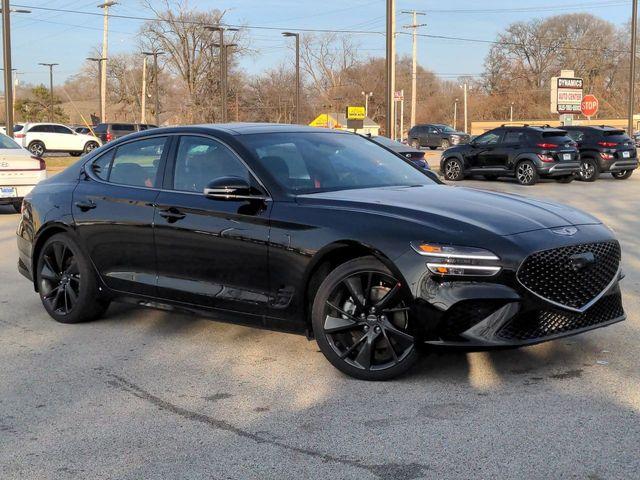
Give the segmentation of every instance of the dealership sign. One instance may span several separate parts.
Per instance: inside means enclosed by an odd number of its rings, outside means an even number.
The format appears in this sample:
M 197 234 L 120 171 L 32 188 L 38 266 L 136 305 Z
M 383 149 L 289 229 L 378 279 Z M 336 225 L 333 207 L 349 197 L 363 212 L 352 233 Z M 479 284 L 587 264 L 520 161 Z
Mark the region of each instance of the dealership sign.
M 583 86 L 583 79 L 574 77 L 552 77 L 551 88 L 551 109 L 552 113 L 565 114 L 577 114 L 581 113 L 581 109 Z

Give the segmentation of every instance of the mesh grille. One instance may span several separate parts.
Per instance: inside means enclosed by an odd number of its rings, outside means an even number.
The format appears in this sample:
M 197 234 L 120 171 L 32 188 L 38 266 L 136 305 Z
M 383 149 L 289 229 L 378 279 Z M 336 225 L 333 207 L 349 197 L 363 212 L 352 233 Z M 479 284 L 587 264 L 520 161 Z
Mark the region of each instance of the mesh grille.
M 517 273 L 517 277 L 521 284 L 531 291 L 544 298 L 562 305 L 574 308 L 581 308 L 603 291 L 611 282 L 618 271 L 621 255 L 620 247 L 617 241 L 576 245 L 547 250 L 535 253 L 526 258 Z
M 442 339 L 451 340 L 460 340 L 459 335 L 477 324 L 493 313 L 506 303 L 502 300 L 469 300 L 459 302 L 448 310 L 439 327 L 438 331 Z
M 603 297 L 585 312 L 580 313 L 564 311 L 555 309 L 538 311 L 516 317 L 502 327 L 496 336 L 506 340 L 532 340 L 594 326 L 624 316 L 620 293 Z

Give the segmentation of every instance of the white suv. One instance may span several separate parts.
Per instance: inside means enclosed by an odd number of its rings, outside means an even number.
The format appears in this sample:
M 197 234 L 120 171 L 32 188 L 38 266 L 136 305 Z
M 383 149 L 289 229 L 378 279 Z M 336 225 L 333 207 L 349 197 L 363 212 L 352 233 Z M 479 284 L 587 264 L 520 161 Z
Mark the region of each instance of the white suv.
M 46 152 L 66 152 L 74 156 L 78 156 L 83 153 L 87 153 L 101 146 L 101 141 L 95 136 L 77 133 L 70 128 L 62 124 L 46 123 L 27 123 L 20 131 L 15 133 L 14 137 L 21 145 L 29 150 L 35 156 L 40 157 Z

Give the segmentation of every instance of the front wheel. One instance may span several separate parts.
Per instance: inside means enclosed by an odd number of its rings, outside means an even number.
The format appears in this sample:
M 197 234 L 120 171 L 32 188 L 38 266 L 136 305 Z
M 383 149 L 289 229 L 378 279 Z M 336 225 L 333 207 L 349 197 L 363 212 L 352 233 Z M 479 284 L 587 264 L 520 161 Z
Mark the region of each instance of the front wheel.
M 530 160 L 524 160 L 517 165 L 516 170 L 516 178 L 519 183 L 527 186 L 536 184 L 539 178 L 539 176 L 535 166 Z
M 632 175 L 633 171 L 634 170 L 622 170 L 624 171 L 612 172 L 611 174 L 614 179 L 621 180 L 627 179 Z
M 443 173 L 446 180 L 453 181 L 459 181 L 464 178 L 464 174 L 462 162 L 456 158 L 449 158 L 444 162 L 443 167 Z
M 450 146 L 451 145 L 449 140 L 445 139 L 443 139 L 441 143 L 441 146 L 443 150 L 445 150 L 449 148 Z
M 313 304 L 312 323 L 314 334 L 319 347 L 327 359 L 340 371 L 355 378 L 366 380 L 385 380 L 393 378 L 405 372 L 414 364 L 418 357 L 410 319 L 408 299 L 404 292 L 404 286 L 383 264 L 373 257 L 363 257 L 346 262 L 331 272 L 320 285 Z
M 73 239 L 68 234 L 60 233 L 49 238 L 42 247 L 38 255 L 36 270 L 36 280 L 40 297 L 45 309 L 54 320 L 63 323 L 76 323 L 95 319 L 104 313 L 108 306 L 108 300 L 100 298 L 96 277 L 89 262 Z
M 420 149 L 420 144 L 418 140 L 416 139 L 412 139 L 410 142 L 410 146 L 413 148 L 418 149 Z

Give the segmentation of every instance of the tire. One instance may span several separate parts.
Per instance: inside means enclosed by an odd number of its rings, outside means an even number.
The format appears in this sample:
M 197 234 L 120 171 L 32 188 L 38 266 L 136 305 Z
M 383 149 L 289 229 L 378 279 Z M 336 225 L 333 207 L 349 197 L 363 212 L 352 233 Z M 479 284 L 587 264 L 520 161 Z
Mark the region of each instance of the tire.
M 28 149 L 33 155 L 37 157 L 41 157 L 46 153 L 46 149 L 44 143 L 40 141 L 33 141 L 28 145 Z
M 483 175 L 484 179 L 490 181 L 494 181 L 498 179 L 498 175 Z
M 522 185 L 528 186 L 533 185 L 537 183 L 539 179 L 539 175 L 533 162 L 529 160 L 523 160 L 517 164 L 515 172 L 516 180 Z
M 368 256 L 348 261 L 334 269 L 320 285 L 313 303 L 312 324 L 316 341 L 321 351 L 333 366 L 347 375 L 364 380 L 386 380 L 394 378 L 405 372 L 414 364 L 418 357 L 415 339 L 411 332 L 411 327 L 408 302 L 399 282 L 383 264 L 373 257 Z
M 82 153 L 83 152 L 71 151 L 73 152 L 69 152 L 71 156 L 76 157 L 80 156 Z
M 97 142 L 93 141 L 90 141 L 86 143 L 83 151 L 84 154 L 87 154 L 99 147 L 99 145 Z
M 21 209 L 22 203 L 21 201 L 17 202 L 14 202 L 11 204 L 14 209 L 16 212 L 17 213 L 21 213 Z
M 441 143 L 441 148 L 444 150 L 448 149 L 451 145 L 449 140 L 445 139 L 443 139 Z
M 593 182 L 599 177 L 600 173 L 600 168 L 597 161 L 591 158 L 585 158 L 581 160 L 580 169 L 578 174 L 581 181 L 588 182 Z
M 462 163 L 459 159 L 455 158 L 448 158 L 443 164 L 443 171 L 442 173 L 445 179 L 451 181 L 461 181 L 464 177 L 464 168 Z
M 66 232 L 51 236 L 39 251 L 36 267 L 36 280 L 40 297 L 46 311 L 57 322 L 70 324 L 93 320 L 101 316 L 107 310 L 109 303 L 108 299 L 100 298 L 96 276 L 90 263 L 74 240 Z
M 633 174 L 633 170 L 622 170 L 624 171 L 615 172 L 611 172 L 612 177 L 617 180 L 622 180 L 627 179 Z
M 557 177 L 556 180 L 559 183 L 567 184 L 572 182 L 575 180 L 575 176 L 573 175 L 567 175 L 565 176 Z
M 418 140 L 416 139 L 412 139 L 410 142 L 410 146 L 417 149 L 420 149 L 420 144 Z

